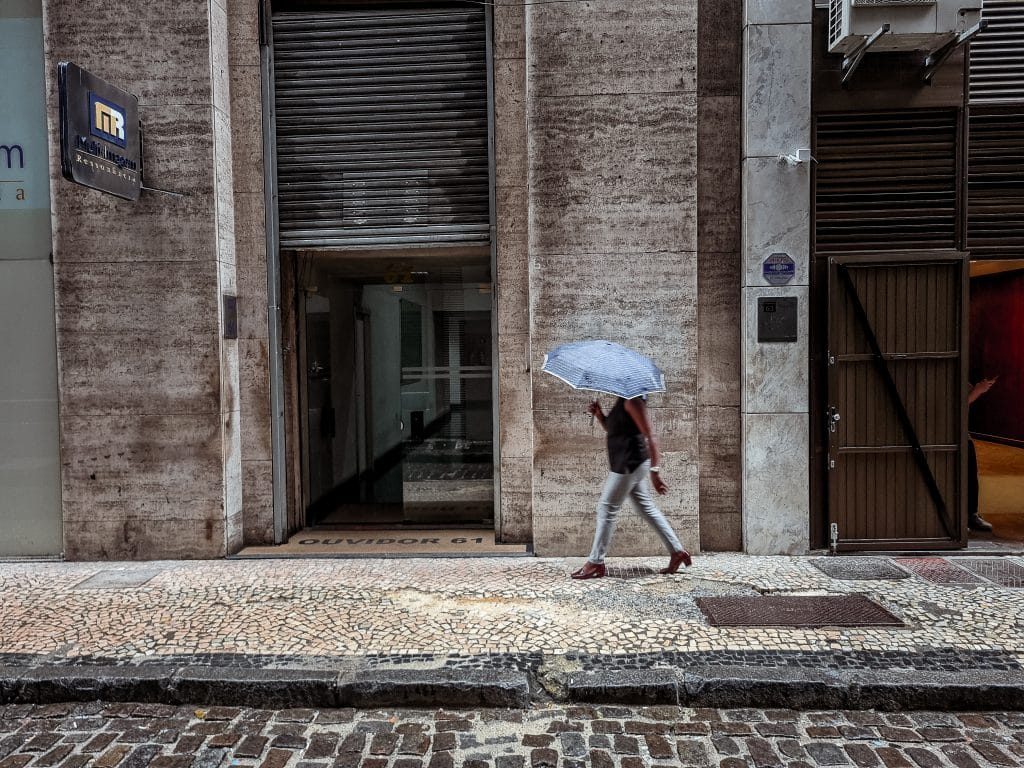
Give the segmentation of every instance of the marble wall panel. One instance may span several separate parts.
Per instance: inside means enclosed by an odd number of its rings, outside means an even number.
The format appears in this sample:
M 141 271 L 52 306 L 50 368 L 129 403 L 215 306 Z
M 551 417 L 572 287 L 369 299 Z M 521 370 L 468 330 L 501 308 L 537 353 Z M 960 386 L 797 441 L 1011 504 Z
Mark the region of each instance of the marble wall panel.
M 528 143 L 526 129 L 526 65 L 523 59 L 506 59 L 494 61 L 494 117 L 496 178 L 499 186 L 524 186 L 527 181 L 527 147 Z
M 273 462 L 268 460 L 242 460 L 243 505 L 243 542 L 247 545 L 270 545 L 274 543 L 273 506 Z
M 498 234 L 496 250 L 497 272 L 496 288 L 497 298 L 497 320 L 499 337 L 506 334 L 524 334 L 529 332 L 529 301 L 530 281 L 527 237 L 525 233 Z
M 272 459 L 271 438 L 271 416 L 268 342 L 264 339 L 240 339 L 238 343 L 239 351 L 239 378 L 242 427 L 242 455 L 246 461 Z
M 699 221 L 702 225 L 706 216 L 732 216 L 739 224 L 742 193 L 742 148 L 741 101 L 738 96 L 709 96 L 699 98 L 697 110 L 698 173 L 697 188 Z
M 55 279 L 58 296 L 58 334 L 69 332 L 95 333 L 146 334 L 150 337 L 150 347 L 158 350 L 163 334 L 170 332 L 197 336 L 219 332 L 216 286 L 216 266 L 211 260 L 205 263 L 158 262 L 136 265 L 118 262 L 98 263 L 55 264 Z
M 807 165 L 791 166 L 779 163 L 776 158 L 749 158 L 744 163 L 743 171 L 744 187 L 744 265 L 743 284 L 749 286 L 768 285 L 763 276 L 763 260 L 775 252 L 786 252 L 796 263 L 796 272 L 792 285 L 809 285 L 810 193 L 810 171 Z
M 500 463 L 500 528 L 498 532 L 501 541 L 505 543 L 531 543 L 533 536 L 532 470 L 533 462 L 532 457 L 513 457 L 502 455 Z
M 691 251 L 696 249 L 695 183 L 696 175 L 696 97 L 688 94 L 627 94 L 619 96 L 572 97 L 532 100 L 530 108 L 531 133 L 530 196 L 531 226 L 531 251 L 551 253 L 645 251 Z
M 802 0 L 744 0 L 745 24 L 811 24 L 813 3 Z
M 208 0 L 184 0 L 172 3 L 132 3 L 129 19 L 123 4 L 88 0 L 47 0 L 44 4 L 45 22 L 44 42 L 48 57 L 54 61 L 73 61 L 117 86 L 138 96 L 140 105 L 210 105 L 210 24 Z
M 809 545 L 809 418 L 807 413 L 743 414 L 743 536 L 746 553 L 757 555 L 781 554 L 796 555 L 807 553 Z
M 203 520 L 188 518 L 155 519 L 143 508 L 137 516 L 127 513 L 120 519 L 84 519 L 64 520 L 65 556 L 66 560 L 108 560 L 113 561 L 158 559 L 212 559 L 222 557 L 224 552 L 224 519 L 216 520 L 211 516 L 214 511 L 219 511 L 219 502 L 203 502 L 206 509 Z
M 776 157 L 810 145 L 810 128 L 811 28 L 809 24 L 750 25 L 745 28 L 744 107 L 744 153 L 746 157 Z
M 698 315 L 697 396 L 699 405 L 738 406 L 740 401 L 741 351 L 740 320 L 740 261 L 738 253 L 701 252 L 698 256 Z
M 621 3 L 614 0 L 594 0 L 593 2 L 538 5 L 530 9 L 530 71 L 531 87 L 537 97 L 631 93 L 639 91 L 663 93 L 696 90 L 697 7 L 695 2 Z
M 91 332 L 65 331 L 60 334 L 60 351 L 63 395 L 61 409 L 73 414 L 128 413 L 141 414 L 150 413 L 215 414 L 220 408 L 218 393 L 211 385 L 219 378 L 219 340 L 215 334 L 199 335 L 184 333 L 163 333 L 159 345 L 154 345 L 151 334 L 133 332 Z
M 740 96 L 742 84 L 742 38 L 743 0 L 700 0 L 698 18 L 697 92 L 701 96 Z
M 692 416 L 695 405 L 697 352 L 696 259 L 693 253 L 638 253 L 559 255 L 542 255 L 534 252 L 532 298 L 532 367 L 534 371 L 535 407 L 563 406 L 570 403 L 586 402 L 586 395 L 573 391 L 562 382 L 540 371 L 544 354 L 557 345 L 581 339 L 602 338 L 624 344 L 653 358 L 665 374 L 667 392 L 656 395 L 652 405 L 675 408 Z
M 231 103 L 229 65 L 228 32 L 229 24 L 225 7 L 216 0 L 211 0 L 209 7 L 209 17 L 210 59 L 213 106 L 217 109 L 229 114 Z
M 494 60 L 513 59 L 524 59 L 526 55 L 525 8 L 524 3 L 513 0 L 500 0 L 494 4 L 493 21 Z
M 62 477 L 65 520 L 84 519 L 116 519 L 118 514 L 148 515 L 156 519 L 188 518 L 193 509 L 206 509 L 205 502 L 216 501 L 219 519 L 223 520 L 222 440 L 220 418 L 206 414 L 179 415 L 129 414 L 80 414 L 62 413 Z
M 741 418 L 738 406 L 701 406 L 698 411 L 699 439 L 699 490 L 701 551 L 739 551 L 742 547 L 740 519 L 741 445 Z
M 744 413 L 787 413 L 806 412 L 809 407 L 809 349 L 808 345 L 809 295 L 807 286 L 782 286 L 770 288 L 743 288 L 744 368 L 742 405 Z M 758 343 L 757 338 L 757 298 L 768 297 L 796 297 L 798 301 L 798 340 L 794 342 Z
M 264 187 L 264 174 L 261 75 L 259 66 L 232 66 L 230 73 L 231 103 L 231 127 L 233 162 L 233 182 L 236 193 L 258 193 L 262 199 Z
M 233 71 L 237 66 L 260 66 L 259 36 L 259 20 L 258 3 L 254 0 L 227 0 L 226 4 L 227 8 L 230 64 Z

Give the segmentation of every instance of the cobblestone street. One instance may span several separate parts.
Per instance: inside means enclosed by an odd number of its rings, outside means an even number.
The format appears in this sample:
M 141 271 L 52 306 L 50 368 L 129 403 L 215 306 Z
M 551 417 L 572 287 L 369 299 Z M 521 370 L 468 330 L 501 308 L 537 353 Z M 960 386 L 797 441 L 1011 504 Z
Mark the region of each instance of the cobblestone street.
M 217 707 L 87 703 L 0 706 L 0 768 L 221 768 L 488 768 L 694 766 L 728 768 L 790 766 L 843 766 L 905 768 L 1017 766 L 1024 764 L 1024 713 L 879 713 L 867 711 L 717 710 L 670 707 L 551 707 L 526 710 L 434 711 L 395 710 L 377 711 L 292 709 L 276 711 Z

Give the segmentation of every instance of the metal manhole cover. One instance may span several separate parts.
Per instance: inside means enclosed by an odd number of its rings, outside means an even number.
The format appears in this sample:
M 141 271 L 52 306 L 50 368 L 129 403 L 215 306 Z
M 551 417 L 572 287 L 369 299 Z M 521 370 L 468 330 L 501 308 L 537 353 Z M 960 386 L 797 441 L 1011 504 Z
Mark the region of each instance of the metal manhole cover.
M 606 577 L 622 579 L 637 579 L 650 577 L 659 574 L 655 568 L 640 566 L 631 566 L 619 567 L 615 567 L 607 567 L 606 572 Z
M 909 573 L 895 565 L 887 558 L 873 557 L 828 557 L 826 558 L 813 558 L 809 561 L 815 567 L 832 578 L 847 580 L 889 580 L 904 579 L 909 577 Z
M 923 557 L 919 558 L 900 558 L 894 561 L 921 578 L 933 583 L 954 585 L 959 584 L 973 584 L 984 583 L 982 579 L 970 572 L 941 557 Z
M 139 569 L 125 570 L 110 569 L 101 571 L 75 585 L 72 589 L 115 589 L 132 588 L 141 586 L 159 574 L 164 569 Z
M 904 623 L 876 603 L 861 595 L 799 596 L 771 595 L 752 597 L 713 597 L 699 598 L 695 601 L 712 626 L 757 627 L 855 627 L 878 626 L 903 627 Z
M 961 558 L 957 560 L 959 564 L 982 577 L 1003 587 L 1018 588 L 1024 587 L 1024 567 L 1006 558 L 992 557 L 994 558 Z

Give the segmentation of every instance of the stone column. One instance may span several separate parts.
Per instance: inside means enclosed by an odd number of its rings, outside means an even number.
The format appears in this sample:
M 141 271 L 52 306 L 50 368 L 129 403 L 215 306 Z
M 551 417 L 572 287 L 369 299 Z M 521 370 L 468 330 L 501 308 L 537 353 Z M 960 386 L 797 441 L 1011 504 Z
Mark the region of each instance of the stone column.
M 794 554 L 806 552 L 809 545 L 809 457 L 808 327 L 810 164 L 789 165 L 778 158 L 811 146 L 811 3 L 806 0 L 746 0 L 744 27 L 744 83 L 742 332 L 742 497 L 744 548 L 750 554 Z M 768 296 L 798 298 L 798 341 L 794 343 L 758 343 L 757 338 L 758 298 Z M 763 276 L 762 265 L 770 253 L 785 252 L 796 262 L 795 278 L 785 286 L 770 286 Z
M 133 3 L 130 9 L 108 0 L 45 0 L 44 13 L 50 125 L 65 550 L 69 559 L 219 558 L 241 543 L 241 508 L 237 342 L 222 337 L 221 294 L 235 292 L 234 239 L 226 15 L 223 0 L 185 0 L 175 3 Z M 144 133 L 145 185 L 177 194 L 144 191 L 136 204 L 63 181 L 60 174 L 55 67 L 68 59 L 138 96 Z
M 526 41 L 525 6 L 518 0 L 500 0 L 495 4 L 493 46 L 497 239 L 495 286 L 496 292 L 498 367 L 498 414 L 497 433 L 500 461 L 498 478 L 500 510 L 499 538 L 505 542 L 531 542 L 533 533 L 532 474 L 533 439 L 532 390 L 530 371 L 529 306 L 530 280 L 527 249 L 527 129 L 526 102 Z
M 594 531 L 594 510 L 607 470 L 603 431 L 585 412 L 589 394 L 575 391 L 540 370 L 545 352 L 560 343 L 600 337 L 628 345 L 656 359 L 665 371 L 668 393 L 651 396 L 652 418 L 662 443 L 664 476 L 672 491 L 659 502 L 687 547 L 696 549 L 698 493 L 697 449 L 696 66 L 697 0 L 623 3 L 618 0 L 595 0 L 586 3 L 536 4 L 527 7 L 527 107 L 529 123 L 529 245 L 531 365 L 533 389 L 534 446 L 533 465 L 534 542 L 537 554 L 587 554 Z M 665 549 L 638 515 L 624 509 L 613 546 L 613 555 L 656 555 Z M 603 397 L 605 409 L 614 399 Z

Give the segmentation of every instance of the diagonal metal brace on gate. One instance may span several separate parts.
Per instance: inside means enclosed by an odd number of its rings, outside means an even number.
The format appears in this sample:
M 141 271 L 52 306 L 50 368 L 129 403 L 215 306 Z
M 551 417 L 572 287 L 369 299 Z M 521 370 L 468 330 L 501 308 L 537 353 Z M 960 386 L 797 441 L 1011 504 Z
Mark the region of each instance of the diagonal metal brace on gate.
M 914 456 L 938 513 L 940 521 L 947 535 L 951 539 L 955 538 L 952 522 L 948 514 L 945 501 L 939 488 L 898 389 L 880 348 L 874 331 L 846 265 L 837 265 L 837 271 L 845 286 L 852 301 L 857 319 L 861 326 L 870 347 L 874 364 L 885 385 L 887 392 L 897 414 L 906 437 L 911 444 Z

